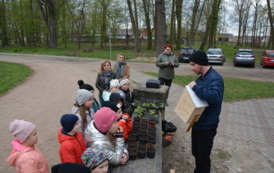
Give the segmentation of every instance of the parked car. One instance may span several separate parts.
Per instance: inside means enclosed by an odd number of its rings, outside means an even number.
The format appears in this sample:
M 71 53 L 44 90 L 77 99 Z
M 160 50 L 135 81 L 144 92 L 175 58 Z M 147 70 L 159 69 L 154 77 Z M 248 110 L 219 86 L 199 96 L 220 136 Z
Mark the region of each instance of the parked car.
M 234 54 L 234 58 L 233 60 L 234 66 L 243 65 L 248 65 L 252 67 L 255 67 L 255 55 L 254 55 L 252 50 L 250 49 L 238 49 L 238 51 Z
M 211 48 L 207 50 L 207 55 L 209 63 L 217 63 L 223 65 L 223 64 L 225 61 L 225 55 L 222 49 L 220 48 Z
M 268 66 L 274 66 L 274 50 L 265 50 L 263 53 L 261 60 L 261 63 L 260 63 L 263 68 L 264 68 Z
M 189 58 L 192 54 L 194 52 L 198 49 L 190 47 L 189 47 L 184 47 L 184 49 L 183 47 L 179 53 L 178 60 L 180 62 L 189 62 Z

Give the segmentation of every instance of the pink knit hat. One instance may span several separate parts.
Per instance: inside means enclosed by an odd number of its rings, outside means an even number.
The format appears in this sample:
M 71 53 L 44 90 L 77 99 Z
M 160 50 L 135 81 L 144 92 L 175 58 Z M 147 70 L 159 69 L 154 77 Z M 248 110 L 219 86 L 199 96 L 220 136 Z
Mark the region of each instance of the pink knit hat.
M 129 80 L 128 79 L 124 79 L 120 81 L 120 86 L 122 86 L 127 83 L 129 83 Z
M 116 113 L 109 108 L 107 107 L 102 107 L 101 109 L 97 111 L 94 115 L 94 122 L 98 130 L 103 133 L 107 132 L 110 128 L 112 124 L 116 121 L 117 121 L 117 117 Z
M 20 143 L 22 143 L 26 140 L 36 127 L 33 123 L 27 121 L 15 119 L 14 121 L 10 123 L 10 131 L 14 137 L 18 140 L 19 140 Z

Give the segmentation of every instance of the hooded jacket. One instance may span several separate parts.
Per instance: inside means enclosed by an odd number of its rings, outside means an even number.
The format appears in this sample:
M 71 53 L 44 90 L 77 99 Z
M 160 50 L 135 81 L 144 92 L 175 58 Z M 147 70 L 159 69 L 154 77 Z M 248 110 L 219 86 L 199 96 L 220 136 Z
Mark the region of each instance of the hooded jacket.
M 111 165 L 119 165 L 119 161 L 124 153 L 128 156 L 128 152 L 125 146 L 124 138 L 116 138 L 115 141 L 115 146 L 113 146 L 106 135 L 98 131 L 94 125 L 94 121 L 92 121 L 87 127 L 85 132 L 86 137 L 90 138 L 87 140 L 91 141 L 93 147 L 94 147 L 98 150 L 103 151 L 106 156 L 109 160 Z
M 18 173 L 50 173 L 49 167 L 44 157 L 40 151 L 35 147 L 26 147 L 20 144 L 18 140 L 13 140 L 12 143 L 13 149 L 7 160 L 7 163 L 12 166 L 15 167 Z
M 79 132 L 75 133 L 75 135 L 73 136 L 65 135 L 62 131 L 62 129 L 61 128 L 58 132 L 58 140 L 60 144 L 59 151 L 59 152 L 61 163 L 69 162 L 76 163 L 83 163 L 81 159 L 81 156 L 82 154 L 86 149 L 87 148 L 85 144 L 81 133 Z
M 130 114 L 124 113 L 122 114 L 128 117 L 127 120 L 122 120 L 122 119 L 118 121 L 119 127 L 120 125 L 123 129 L 123 136 L 125 141 L 127 141 L 130 133 L 131 133 L 132 129 L 132 121 L 129 115 Z

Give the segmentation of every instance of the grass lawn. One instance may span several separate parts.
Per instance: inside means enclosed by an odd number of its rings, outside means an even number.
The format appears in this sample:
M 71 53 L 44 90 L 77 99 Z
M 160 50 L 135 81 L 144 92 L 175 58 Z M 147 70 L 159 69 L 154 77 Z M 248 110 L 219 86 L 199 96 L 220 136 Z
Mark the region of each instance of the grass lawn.
M 33 73 L 33 71 L 27 67 L 19 64 L 12 63 L 6 62 L 1 62 L 0 60 L 0 95 L 2 95 L 8 91 L 9 90 L 21 83 L 28 77 Z
M 224 101 L 229 102 L 233 101 L 246 100 L 254 98 L 267 98 L 274 97 L 274 83 L 270 82 L 261 82 L 242 79 L 234 78 L 224 78 L 225 91 L 224 94 Z M 182 86 L 186 85 L 197 78 L 198 77 L 194 75 L 188 76 L 180 76 L 176 75 L 173 81 L 173 82 Z M 157 77 L 157 73 L 152 73 L 150 72 L 146 74 L 148 74 Z

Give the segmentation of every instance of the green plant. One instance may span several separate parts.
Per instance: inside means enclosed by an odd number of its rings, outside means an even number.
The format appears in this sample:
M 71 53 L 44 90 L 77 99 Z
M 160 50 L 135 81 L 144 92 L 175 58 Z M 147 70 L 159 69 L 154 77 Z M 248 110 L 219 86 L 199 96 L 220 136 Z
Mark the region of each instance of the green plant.
M 137 117 L 143 118 L 144 115 L 146 111 L 146 109 L 141 107 L 142 106 L 137 106 L 139 107 L 135 108 L 134 113 Z

